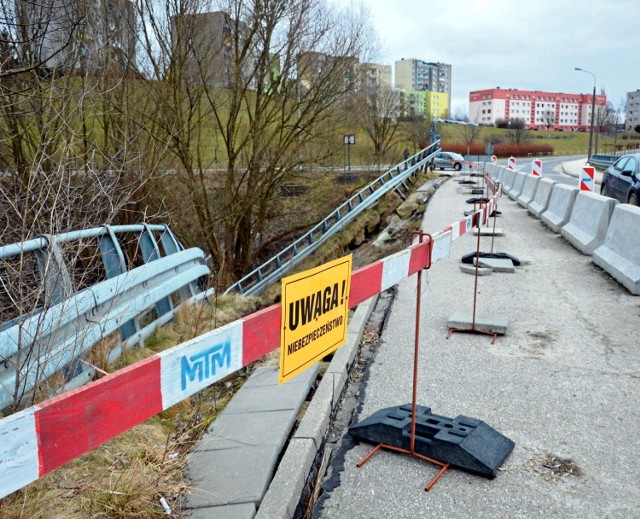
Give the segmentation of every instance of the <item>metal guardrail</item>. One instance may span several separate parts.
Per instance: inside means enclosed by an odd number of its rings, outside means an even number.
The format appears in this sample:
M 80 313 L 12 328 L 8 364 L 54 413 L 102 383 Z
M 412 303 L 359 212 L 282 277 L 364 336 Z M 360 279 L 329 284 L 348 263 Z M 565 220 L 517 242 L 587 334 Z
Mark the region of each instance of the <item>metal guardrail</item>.
M 125 348 L 139 343 L 176 315 L 172 295 L 178 293 L 180 301 L 192 301 L 205 294 L 196 281 L 209 274 L 204 254 L 200 249 L 185 250 L 166 225 L 142 225 L 108 226 L 43 237 L 0 247 L 0 259 L 4 260 L 30 253 L 36 254 L 43 285 L 48 285 L 49 296 L 42 307 L 0 325 L 0 408 L 4 408 L 27 394 L 53 375 L 62 372 L 66 384 L 57 393 L 88 383 L 95 375 L 95 368 L 84 361 L 87 351 L 98 342 L 118 330 L 122 339 L 108 355 L 108 363 L 116 360 Z M 59 244 L 95 237 L 107 279 L 73 294 L 70 273 Z M 129 270 L 118 238 L 132 233 L 136 238 L 145 265 Z M 146 325 L 141 326 L 142 317 L 149 314 L 150 309 L 155 309 L 155 316 L 146 317 Z M 158 245 L 157 236 L 163 250 Z
M 386 194 L 402 185 L 405 181 L 427 165 L 435 154 L 440 150 L 439 145 L 441 141 L 436 141 L 428 147 L 387 171 L 337 208 L 310 230 L 284 249 L 226 289 L 225 295 L 235 291 L 243 295 L 255 295 L 261 292 L 309 255 L 328 239 L 339 232 L 365 210 L 371 207 Z
M 613 155 L 610 155 L 592 154 L 590 164 L 601 169 L 606 169 L 618 160 L 621 157 Z

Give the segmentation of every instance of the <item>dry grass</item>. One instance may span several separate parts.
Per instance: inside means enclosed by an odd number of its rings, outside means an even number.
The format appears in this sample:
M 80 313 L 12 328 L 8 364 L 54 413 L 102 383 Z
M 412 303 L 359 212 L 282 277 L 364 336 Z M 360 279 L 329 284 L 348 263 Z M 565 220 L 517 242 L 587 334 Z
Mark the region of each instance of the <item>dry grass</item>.
M 187 454 L 248 375 L 244 370 L 235 376 L 218 383 L 58 469 L 52 473 L 5 498 L 0 501 L 0 517 L 8 519 L 21 518 L 65 519 L 86 518 L 149 518 L 165 516 L 165 511 L 159 499 L 164 498 L 171 509 L 179 514 L 182 496 L 186 489 L 183 476 Z M 264 304 L 259 298 L 217 297 L 209 305 L 183 306 L 173 322 L 157 331 L 147 342 L 144 348 L 127 349 L 114 366 L 106 366 L 106 357 L 116 339 L 106 339 L 91 353 L 88 362 L 106 371 L 113 371 L 254 312 Z

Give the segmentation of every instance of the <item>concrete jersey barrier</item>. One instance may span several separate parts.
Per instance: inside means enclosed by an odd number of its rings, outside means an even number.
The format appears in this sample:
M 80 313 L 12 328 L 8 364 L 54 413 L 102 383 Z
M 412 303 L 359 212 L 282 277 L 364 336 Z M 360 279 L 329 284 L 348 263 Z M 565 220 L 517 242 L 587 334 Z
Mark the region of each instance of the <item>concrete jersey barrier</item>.
M 502 178 L 503 187 L 503 191 L 506 193 L 508 189 L 512 188 L 516 173 L 516 171 L 514 170 L 505 169 Z
M 534 198 L 528 205 L 528 209 L 531 214 L 537 218 L 540 218 L 541 214 L 545 212 L 549 206 L 549 202 L 556 182 L 548 178 L 541 177 L 538 183 Z
M 523 187 L 521 192 L 515 201 L 521 206 L 527 208 L 530 202 L 534 199 L 537 188 L 541 177 L 528 174 L 525 178 Z
M 604 242 L 593 252 L 592 261 L 607 272 L 626 288 L 632 295 L 640 295 L 640 207 L 632 206 L 628 204 L 619 204 L 614 209 Z
M 582 191 L 577 194 L 569 222 L 560 229 L 561 235 L 583 254 L 590 255 L 602 244 L 606 235 L 613 210 L 617 202 L 616 200 L 589 192 Z
M 555 232 L 559 232 L 562 227 L 569 221 L 578 190 L 578 188 L 565 185 L 558 184 L 554 186 L 547 209 L 541 215 L 541 221 Z
M 524 182 L 528 174 L 523 171 L 518 171 L 515 176 L 512 186 L 507 192 L 507 194 L 512 200 L 516 201 L 518 197 L 522 191 L 524 184 Z

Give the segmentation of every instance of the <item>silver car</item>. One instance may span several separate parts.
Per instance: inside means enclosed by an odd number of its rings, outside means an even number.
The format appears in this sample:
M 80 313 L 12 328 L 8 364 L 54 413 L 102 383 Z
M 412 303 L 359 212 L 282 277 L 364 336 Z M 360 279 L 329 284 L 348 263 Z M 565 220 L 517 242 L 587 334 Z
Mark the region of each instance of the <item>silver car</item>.
M 457 153 L 453 152 L 439 152 L 434 158 L 434 167 L 443 170 L 447 168 L 453 169 L 459 172 L 462 168 L 464 160 L 463 156 Z

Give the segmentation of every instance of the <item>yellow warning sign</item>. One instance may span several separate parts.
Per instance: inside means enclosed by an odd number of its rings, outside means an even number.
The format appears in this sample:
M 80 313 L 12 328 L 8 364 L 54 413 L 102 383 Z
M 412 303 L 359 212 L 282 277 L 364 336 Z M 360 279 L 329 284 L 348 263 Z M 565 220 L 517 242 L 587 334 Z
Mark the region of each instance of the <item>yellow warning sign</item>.
M 346 342 L 349 305 L 348 301 L 353 258 L 349 255 L 304 272 L 282 279 L 282 321 L 279 384 L 295 376 L 341 346 Z

